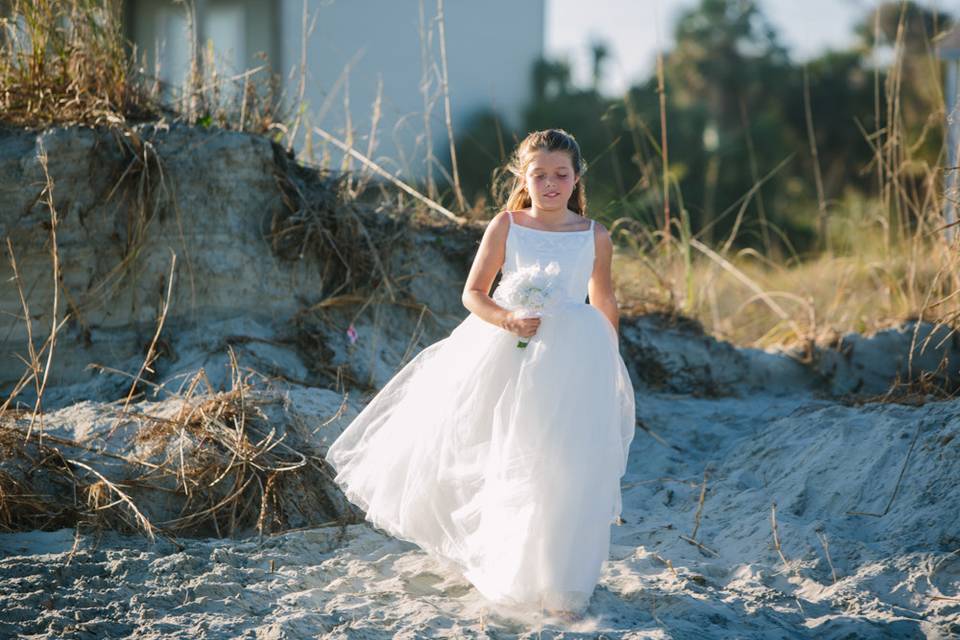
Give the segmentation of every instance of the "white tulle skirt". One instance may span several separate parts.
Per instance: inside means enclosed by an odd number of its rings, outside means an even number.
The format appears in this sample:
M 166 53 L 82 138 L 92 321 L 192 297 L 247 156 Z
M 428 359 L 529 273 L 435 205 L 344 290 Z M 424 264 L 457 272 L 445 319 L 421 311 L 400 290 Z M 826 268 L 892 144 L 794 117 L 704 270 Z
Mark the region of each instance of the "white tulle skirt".
M 566 303 L 544 314 L 538 331 L 525 349 L 516 348 L 518 337 L 471 314 L 445 338 L 425 348 L 394 376 L 331 445 L 325 457 L 336 470 L 335 481 L 376 527 L 452 562 L 488 601 L 512 608 L 585 610 L 609 553 L 610 526 L 621 513 L 620 485 L 635 427 L 634 391 L 609 322 L 597 308 L 583 303 Z

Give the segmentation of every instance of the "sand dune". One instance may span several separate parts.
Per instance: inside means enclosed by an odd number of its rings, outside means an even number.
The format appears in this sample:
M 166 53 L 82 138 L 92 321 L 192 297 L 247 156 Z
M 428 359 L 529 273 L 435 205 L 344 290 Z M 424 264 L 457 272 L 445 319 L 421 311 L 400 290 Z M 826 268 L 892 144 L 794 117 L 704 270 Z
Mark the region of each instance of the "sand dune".
M 38 142 L 48 150 L 62 217 L 58 240 L 65 288 L 83 314 L 60 334 L 45 400 L 43 431 L 64 458 L 37 457 L 36 440 L 19 448 L 20 431 L 3 431 L 0 488 L 13 486 L 56 507 L 57 520 L 2 511 L 0 521 L 28 529 L 0 534 L 0 637 L 63 638 L 535 638 L 950 638 L 960 634 L 960 402 L 902 389 L 882 398 L 895 381 L 913 381 L 926 371 L 942 388 L 957 388 L 960 354 L 957 336 L 912 323 L 871 336 L 847 335 L 838 345 L 818 347 L 806 361 L 789 352 L 741 349 L 654 317 L 621 318 L 621 348 L 637 391 L 638 427 L 623 484 L 623 524 L 612 528 L 612 552 L 584 620 L 568 625 L 538 615 L 490 610 L 473 587 L 443 562 L 362 522 L 332 487 L 316 461 L 362 404 L 412 353 L 446 334 L 465 314 L 458 296 L 480 229 L 419 226 L 396 232 L 406 222 L 360 211 L 338 218 L 331 186 L 310 181 L 265 139 L 229 132 L 139 127 L 177 188 L 136 246 L 135 279 L 113 272 L 130 250 L 122 240 L 127 214 L 102 198 L 130 161 L 105 133 L 71 128 L 0 135 L 0 173 L 7 202 L 0 223 L 13 242 L 29 292 L 34 338 L 47 336 L 52 298 L 46 212 L 36 199 Z M 75 472 L 89 491 L 98 473 L 127 487 L 129 499 L 151 522 L 169 522 L 197 504 L 175 489 L 190 484 L 170 472 L 149 486 L 134 482 L 148 465 L 217 453 L 217 464 L 231 464 L 231 447 L 210 448 L 211 433 L 229 445 L 230 428 L 260 444 L 284 438 L 268 459 L 274 470 L 246 472 L 251 486 L 239 513 L 189 523 L 171 540 L 158 525 L 156 541 L 109 529 L 138 530 L 129 505 L 101 484 L 93 522 L 75 512 L 77 483 L 61 481 Z M 262 231 L 295 215 L 278 198 L 278 176 L 321 201 L 303 209 L 331 228 L 359 262 L 370 250 L 355 224 L 362 219 L 389 261 L 386 266 L 431 313 L 405 302 L 358 315 L 355 302 L 317 307 L 339 284 L 313 244 L 301 260 L 299 237 L 278 248 L 265 240 Z M 210 402 L 236 416 L 263 399 L 263 413 L 236 430 L 236 420 L 161 431 L 145 445 L 140 430 L 169 422 L 185 405 L 183 386 L 202 370 L 206 383 L 193 402 Z M 0 303 L 8 346 L 0 358 L 0 386 L 6 395 L 22 375 L 26 332 L 16 288 L 4 278 Z M 114 432 L 117 414 L 156 328 L 173 251 L 181 267 L 148 381 Z M 260 372 L 256 392 L 218 404 L 241 370 Z M 277 481 L 271 500 L 258 500 L 271 472 L 292 465 L 295 482 Z M 5 417 L 4 428 L 26 429 L 30 412 Z M 34 401 L 30 384 L 16 401 L 30 409 Z

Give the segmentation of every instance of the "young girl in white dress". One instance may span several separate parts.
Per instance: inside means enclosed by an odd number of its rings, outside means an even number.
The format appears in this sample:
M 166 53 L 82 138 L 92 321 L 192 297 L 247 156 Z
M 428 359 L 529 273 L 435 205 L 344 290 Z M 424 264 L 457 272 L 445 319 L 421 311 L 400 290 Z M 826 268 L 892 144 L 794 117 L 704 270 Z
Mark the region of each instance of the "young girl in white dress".
M 621 514 L 620 484 L 635 428 L 634 390 L 618 348 L 618 309 L 611 282 L 612 242 L 604 226 L 586 218 L 582 174 L 586 167 L 575 138 L 559 128 L 530 133 L 515 150 L 508 167 L 515 178 L 506 206 L 487 226 L 461 296 L 469 315 L 446 337 L 423 349 L 385 385 L 327 450 L 326 458 L 336 471 L 335 481 L 374 525 L 392 535 L 414 543 L 458 568 L 490 604 L 504 611 L 548 612 L 572 621 L 584 614 L 609 551 L 610 527 Z M 540 303 L 536 311 L 516 305 L 519 290 Z M 487 293 L 501 269 L 503 278 L 492 297 Z

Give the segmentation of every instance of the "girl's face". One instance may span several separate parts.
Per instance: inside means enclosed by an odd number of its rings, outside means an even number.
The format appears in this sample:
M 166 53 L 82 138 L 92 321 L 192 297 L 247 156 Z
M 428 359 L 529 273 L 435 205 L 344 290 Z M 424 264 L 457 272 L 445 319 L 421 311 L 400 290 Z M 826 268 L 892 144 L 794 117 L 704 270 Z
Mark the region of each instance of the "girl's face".
M 575 185 L 579 178 L 574 172 L 571 158 L 569 153 L 565 151 L 552 151 L 538 150 L 531 153 L 525 174 L 527 190 L 530 195 L 533 206 L 540 210 L 557 211 L 565 211 Z

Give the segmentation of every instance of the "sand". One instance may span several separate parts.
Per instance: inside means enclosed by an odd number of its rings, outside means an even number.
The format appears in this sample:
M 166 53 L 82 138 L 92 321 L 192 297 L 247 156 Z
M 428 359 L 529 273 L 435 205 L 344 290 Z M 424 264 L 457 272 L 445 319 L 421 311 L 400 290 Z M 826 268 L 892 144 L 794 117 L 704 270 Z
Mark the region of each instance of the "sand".
M 584 620 L 571 624 L 534 615 L 519 621 L 490 610 L 470 584 L 416 546 L 392 538 L 366 524 L 317 528 L 239 540 L 191 539 L 148 541 L 114 533 L 76 538 L 73 530 L 0 534 L 0 635 L 42 638 L 137 637 L 176 638 L 599 637 L 616 638 L 947 638 L 960 633 L 960 491 L 960 402 L 950 401 L 911 406 L 875 403 L 852 407 L 814 394 L 753 393 L 714 398 L 638 390 L 638 417 L 655 435 L 638 430 L 623 483 L 624 524 L 612 527 L 611 553 Z M 781 553 L 775 547 L 771 515 L 774 506 Z

